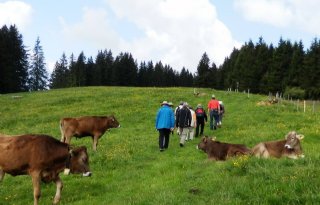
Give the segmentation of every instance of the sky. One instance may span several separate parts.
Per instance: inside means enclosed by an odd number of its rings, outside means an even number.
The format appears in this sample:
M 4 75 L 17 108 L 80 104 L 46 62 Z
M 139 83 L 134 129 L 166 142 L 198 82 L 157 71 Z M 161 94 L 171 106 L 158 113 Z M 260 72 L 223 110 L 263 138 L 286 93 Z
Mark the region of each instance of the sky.
M 129 52 L 139 63 L 143 61 L 161 62 L 169 65 L 175 70 L 180 71 L 184 67 L 194 74 L 202 56 L 206 51 L 211 63 L 215 63 L 219 67 L 235 48 L 239 48 L 251 39 L 256 44 L 261 36 L 267 44 L 277 46 L 280 38 L 293 42 L 301 40 L 306 49 L 310 48 L 310 43 L 320 35 L 320 0 L 314 0 L 67 0 L 63 1 L 41 0 L 0 0 L 0 26 L 15 24 L 23 38 L 24 45 L 31 53 L 38 37 L 43 50 L 47 69 L 51 74 L 55 63 L 59 60 L 64 52 L 69 59 L 72 52 L 76 58 L 82 51 L 87 58 L 91 57 L 95 58 L 100 50 L 111 50 L 115 58 L 121 52 Z

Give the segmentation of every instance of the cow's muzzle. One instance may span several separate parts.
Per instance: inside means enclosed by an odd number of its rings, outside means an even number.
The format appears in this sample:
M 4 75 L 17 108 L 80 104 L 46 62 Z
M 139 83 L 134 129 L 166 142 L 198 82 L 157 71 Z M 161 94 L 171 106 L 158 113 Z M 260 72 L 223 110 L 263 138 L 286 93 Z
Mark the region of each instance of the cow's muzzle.
M 85 177 L 89 177 L 93 174 L 92 173 L 88 171 L 88 172 L 83 173 L 82 176 Z
M 293 149 L 292 148 L 290 145 L 286 144 L 285 143 L 285 148 L 289 149 Z

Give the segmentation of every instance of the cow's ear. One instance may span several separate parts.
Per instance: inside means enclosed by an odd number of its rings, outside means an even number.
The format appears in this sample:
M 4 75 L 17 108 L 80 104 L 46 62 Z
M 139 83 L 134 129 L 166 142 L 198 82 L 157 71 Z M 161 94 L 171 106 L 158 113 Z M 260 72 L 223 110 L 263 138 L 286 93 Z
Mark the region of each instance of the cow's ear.
M 73 157 L 74 157 L 74 153 L 73 149 L 70 149 L 69 152 L 70 156 Z
M 208 137 L 206 136 L 202 138 L 202 140 L 204 143 L 208 143 L 207 142 Z
M 304 139 L 304 135 L 299 134 L 298 136 L 297 134 L 297 138 L 300 140 Z

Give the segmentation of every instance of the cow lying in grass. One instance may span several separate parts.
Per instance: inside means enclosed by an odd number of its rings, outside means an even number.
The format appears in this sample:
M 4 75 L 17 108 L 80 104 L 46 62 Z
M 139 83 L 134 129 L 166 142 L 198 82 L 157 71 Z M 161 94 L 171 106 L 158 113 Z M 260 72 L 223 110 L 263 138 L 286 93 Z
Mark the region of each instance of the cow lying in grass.
M 207 153 L 209 159 L 218 160 L 226 160 L 227 158 L 242 155 L 247 155 L 251 153 L 251 150 L 244 145 L 240 144 L 233 144 L 220 142 L 215 140 L 215 138 L 211 138 L 207 136 L 206 136 L 202 138 L 200 143 L 198 144 L 197 148 L 202 150 L 206 153 Z
M 277 158 L 286 157 L 294 159 L 296 159 L 300 157 L 304 157 L 302 150 L 302 148 L 300 142 L 304 137 L 303 135 L 298 134 L 294 131 L 291 131 L 286 135 L 284 140 L 262 142 L 254 146 L 252 150 L 254 156 L 265 158 L 273 157 Z

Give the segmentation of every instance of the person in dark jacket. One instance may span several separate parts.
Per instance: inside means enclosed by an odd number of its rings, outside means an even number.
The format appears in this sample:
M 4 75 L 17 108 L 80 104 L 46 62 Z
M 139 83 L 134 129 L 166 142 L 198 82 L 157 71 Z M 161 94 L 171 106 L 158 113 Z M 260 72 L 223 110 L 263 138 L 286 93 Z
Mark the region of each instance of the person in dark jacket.
M 189 131 L 189 126 L 190 128 L 192 118 L 190 110 L 188 108 L 188 104 L 185 102 L 182 107 L 177 114 L 176 119 L 176 126 L 180 131 L 180 147 L 183 147 L 185 143 L 186 138 Z
M 196 128 L 196 132 L 195 137 L 198 137 L 199 135 L 199 127 L 200 129 L 200 136 L 202 136 L 204 131 L 205 122 L 207 122 L 207 115 L 205 111 L 205 110 L 201 104 L 198 104 L 196 110 L 195 109 L 196 117 L 196 123 L 197 121 Z
M 169 105 L 167 101 L 163 101 L 162 105 L 161 103 L 161 107 L 158 111 L 156 118 L 156 122 L 155 124 L 156 128 L 159 132 L 159 148 L 161 152 L 168 148 L 170 132 L 174 130 L 175 121 L 174 117 L 174 113 L 172 109 Z

